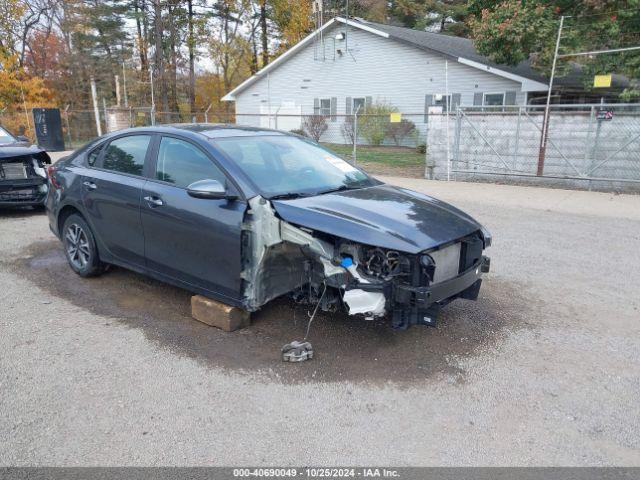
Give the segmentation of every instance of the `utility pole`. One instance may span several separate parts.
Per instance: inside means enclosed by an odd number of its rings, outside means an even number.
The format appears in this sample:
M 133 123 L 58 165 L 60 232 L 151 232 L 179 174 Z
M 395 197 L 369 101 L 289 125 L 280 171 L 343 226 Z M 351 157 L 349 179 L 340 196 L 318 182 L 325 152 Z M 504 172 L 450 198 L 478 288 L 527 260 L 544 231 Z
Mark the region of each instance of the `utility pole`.
M 119 77 L 118 75 L 114 75 L 116 88 L 116 103 L 117 107 L 120 107 L 121 105 L 121 95 L 120 88 Z
M 548 136 L 549 112 L 554 78 L 562 32 L 565 16 L 561 16 L 553 59 L 552 67 L 547 96 L 545 109 L 543 119 L 542 129 L 537 172 L 537 176 L 542 176 L 544 170 L 544 166 Z
M 450 134 L 449 115 L 450 105 L 451 103 L 449 95 L 448 76 L 448 61 L 449 60 L 445 59 L 445 104 L 446 140 L 446 146 L 447 168 L 447 181 L 450 181 L 451 160 L 450 153 Z
M 124 103 L 124 107 L 128 107 L 128 97 L 127 93 L 126 76 L 125 62 L 123 60 L 122 65 L 123 77 Z
M 154 87 L 154 83 L 153 68 L 150 68 L 150 76 L 151 98 L 151 124 L 155 126 L 155 113 L 156 107 L 155 102 Z
M 102 136 L 102 131 L 101 127 L 99 110 L 97 97 L 97 93 L 95 81 L 95 77 L 91 77 L 90 81 L 91 87 L 91 92 L 94 110 L 94 113 L 98 137 Z

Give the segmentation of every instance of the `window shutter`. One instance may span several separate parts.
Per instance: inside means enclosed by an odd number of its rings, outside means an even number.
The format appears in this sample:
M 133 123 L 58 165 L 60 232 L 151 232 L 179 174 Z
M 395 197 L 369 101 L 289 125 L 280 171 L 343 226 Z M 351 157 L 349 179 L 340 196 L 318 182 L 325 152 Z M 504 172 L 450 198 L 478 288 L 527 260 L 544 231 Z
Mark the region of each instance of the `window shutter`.
M 314 98 L 314 115 L 318 115 L 320 112 L 320 102 L 319 98 Z
M 331 121 L 336 121 L 337 107 L 337 97 L 331 97 L 330 102 L 330 112 L 331 118 L 330 116 Z
M 424 123 L 428 123 L 429 108 L 433 103 L 433 95 L 429 94 L 427 94 L 426 96 L 425 94 L 424 114 Z
M 451 99 L 452 97 L 451 103 L 452 103 L 451 107 L 452 111 L 455 111 L 458 106 L 460 105 L 461 101 L 461 94 L 459 93 L 453 93 Z
M 367 113 L 367 111 L 372 105 L 372 97 L 370 96 L 366 96 L 365 99 L 365 112 L 358 112 L 361 113 Z
M 352 113 L 352 97 L 346 97 L 345 111 L 346 115 L 351 115 Z
M 515 91 L 507 91 L 505 95 L 505 105 L 516 105 L 516 98 L 517 92 Z
M 481 106 L 483 103 L 483 93 L 481 92 L 476 92 L 474 93 L 474 97 L 473 104 L 476 106 Z

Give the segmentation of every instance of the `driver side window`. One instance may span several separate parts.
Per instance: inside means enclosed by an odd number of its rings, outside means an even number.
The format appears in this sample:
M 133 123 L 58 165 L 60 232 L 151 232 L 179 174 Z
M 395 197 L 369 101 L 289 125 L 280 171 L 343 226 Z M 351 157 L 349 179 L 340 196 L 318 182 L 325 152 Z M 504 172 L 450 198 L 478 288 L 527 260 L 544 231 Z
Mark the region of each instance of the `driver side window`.
M 217 180 L 225 185 L 225 176 L 220 170 L 200 149 L 188 142 L 172 137 L 163 137 L 161 141 L 157 160 L 155 177 L 159 180 L 172 184 L 178 187 L 185 188 L 192 183 L 202 180 L 208 179 Z

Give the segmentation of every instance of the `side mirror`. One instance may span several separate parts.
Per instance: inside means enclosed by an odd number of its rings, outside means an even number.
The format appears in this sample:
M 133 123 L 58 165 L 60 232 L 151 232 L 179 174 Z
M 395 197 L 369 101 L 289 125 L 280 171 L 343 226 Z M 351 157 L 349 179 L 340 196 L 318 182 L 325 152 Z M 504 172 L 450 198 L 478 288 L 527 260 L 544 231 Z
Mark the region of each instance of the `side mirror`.
M 187 187 L 187 194 L 195 198 L 206 199 L 232 199 L 236 198 L 236 195 L 228 194 L 225 186 L 217 180 L 209 179 L 198 181 L 191 184 Z

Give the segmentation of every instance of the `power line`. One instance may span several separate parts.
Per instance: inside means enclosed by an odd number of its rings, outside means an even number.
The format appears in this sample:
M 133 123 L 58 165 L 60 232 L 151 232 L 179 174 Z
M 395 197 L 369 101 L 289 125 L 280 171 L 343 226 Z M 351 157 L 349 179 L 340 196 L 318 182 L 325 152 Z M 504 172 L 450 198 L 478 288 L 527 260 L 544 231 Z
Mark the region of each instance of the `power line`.
M 635 12 L 640 14 L 640 8 L 630 8 L 628 9 L 620 9 L 612 11 L 581 15 L 577 16 L 565 16 L 565 19 L 580 19 L 590 17 L 607 15 L 608 16 L 612 16 L 619 13 L 624 12 Z
M 584 56 L 601 54 L 606 53 L 615 53 L 629 51 L 633 51 L 640 50 L 640 46 L 635 46 L 633 47 L 629 47 L 609 49 L 589 51 L 583 52 L 576 52 L 574 53 L 557 55 L 557 58 L 562 58 L 578 56 Z

